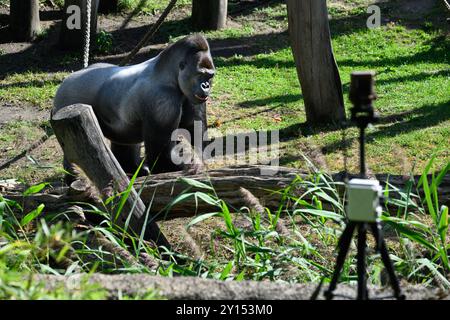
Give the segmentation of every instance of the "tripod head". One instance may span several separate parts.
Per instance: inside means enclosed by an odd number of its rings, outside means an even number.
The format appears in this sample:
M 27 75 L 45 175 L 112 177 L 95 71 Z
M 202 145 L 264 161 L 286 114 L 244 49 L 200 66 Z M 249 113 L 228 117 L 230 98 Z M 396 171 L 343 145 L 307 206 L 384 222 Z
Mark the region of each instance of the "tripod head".
M 351 81 L 349 97 L 354 106 L 351 109 L 351 121 L 355 123 L 360 129 L 360 177 L 365 179 L 366 175 L 365 152 L 365 130 L 369 124 L 377 122 L 378 118 L 374 110 L 372 103 L 377 97 L 374 88 L 374 80 L 375 72 L 371 71 L 361 71 L 351 73 Z
M 368 125 L 368 124 L 377 122 L 378 117 L 374 111 L 372 103 L 377 97 L 374 88 L 375 81 L 374 80 L 375 72 L 371 71 L 361 71 L 351 73 L 351 81 L 349 97 L 354 106 L 351 110 L 351 121 L 355 123 L 360 128 L 365 129 Z

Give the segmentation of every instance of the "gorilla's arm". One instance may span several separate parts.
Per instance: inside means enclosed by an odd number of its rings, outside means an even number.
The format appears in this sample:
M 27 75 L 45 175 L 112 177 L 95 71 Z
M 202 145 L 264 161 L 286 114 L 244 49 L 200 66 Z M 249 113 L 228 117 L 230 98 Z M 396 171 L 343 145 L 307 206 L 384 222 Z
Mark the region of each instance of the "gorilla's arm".
M 190 103 L 190 102 L 186 100 L 183 105 L 182 110 L 182 115 L 180 123 L 179 128 L 185 129 L 189 132 L 191 136 L 191 140 L 190 142 L 193 147 L 194 145 L 194 121 L 200 121 L 202 124 L 201 133 L 203 137 L 207 129 L 207 127 L 206 102 L 198 105 L 194 105 Z M 205 147 L 206 141 L 203 141 L 203 148 Z

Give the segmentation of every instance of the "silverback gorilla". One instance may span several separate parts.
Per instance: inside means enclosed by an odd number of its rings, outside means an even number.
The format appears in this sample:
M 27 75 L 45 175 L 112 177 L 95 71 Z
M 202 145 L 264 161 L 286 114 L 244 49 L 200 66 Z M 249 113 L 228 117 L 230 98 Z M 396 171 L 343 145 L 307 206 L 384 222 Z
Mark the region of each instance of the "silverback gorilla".
M 55 95 L 53 113 L 68 105 L 79 103 L 91 105 L 98 120 L 103 133 L 111 142 L 111 149 L 125 172 L 132 173 L 137 169 L 140 162 L 140 146 L 144 141 L 146 154 L 146 167 L 140 174 L 147 174 L 150 166 L 153 173 L 181 170 L 182 167 L 173 163 L 170 154 L 176 142 L 170 140 L 172 132 L 178 128 L 187 129 L 194 138 L 194 121 L 202 121 L 202 135 L 206 129 L 206 105 L 215 71 L 207 40 L 202 35 L 192 35 L 178 41 L 167 48 L 157 56 L 137 65 L 122 67 L 110 64 L 99 63 L 74 73 L 64 80 Z M 74 172 L 73 166 L 64 159 L 64 166 L 67 171 Z

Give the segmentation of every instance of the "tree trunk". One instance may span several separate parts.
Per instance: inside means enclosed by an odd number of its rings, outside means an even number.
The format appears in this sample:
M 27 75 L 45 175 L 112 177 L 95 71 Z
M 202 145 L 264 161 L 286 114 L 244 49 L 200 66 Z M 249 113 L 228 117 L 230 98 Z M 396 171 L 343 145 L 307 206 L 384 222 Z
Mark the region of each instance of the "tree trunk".
M 228 0 L 192 0 L 192 21 L 194 28 L 202 30 L 217 30 L 225 28 L 226 24 L 227 16 L 227 8 Z
M 99 5 L 98 12 L 101 13 L 113 13 L 118 12 L 118 0 L 100 0 Z
M 70 105 L 56 112 L 51 119 L 51 125 L 68 161 L 79 166 L 96 187 L 105 200 L 115 194 L 123 193 L 129 193 L 120 212 L 121 200 L 122 196 L 110 203 L 111 219 L 123 228 L 129 223 L 129 227 L 139 236 L 141 231 L 145 227 L 146 238 L 153 240 L 160 245 L 169 246 L 168 242 L 154 221 L 146 225 L 144 225 L 146 209 L 144 204 L 134 189 L 127 189 L 130 182 L 127 176 L 106 144 L 98 122 L 91 107 L 87 105 Z
M 10 0 L 10 30 L 14 40 L 19 41 L 30 41 L 34 39 L 40 30 L 39 7 L 39 0 Z
M 307 121 L 312 124 L 317 124 L 338 123 L 345 119 L 345 112 L 342 91 L 342 86 L 336 62 L 333 53 L 328 18 L 328 13 L 326 4 L 326 0 L 287 0 L 289 27 L 292 49 L 299 79 L 305 103 L 306 115 Z
M 84 0 L 64 0 L 63 16 L 59 40 L 59 45 L 61 49 L 76 50 L 80 50 L 83 48 L 86 29 L 87 9 L 86 5 L 88 1 Z M 91 45 L 95 40 L 95 36 L 97 32 L 97 15 L 99 0 L 91 0 L 91 14 L 90 35 Z

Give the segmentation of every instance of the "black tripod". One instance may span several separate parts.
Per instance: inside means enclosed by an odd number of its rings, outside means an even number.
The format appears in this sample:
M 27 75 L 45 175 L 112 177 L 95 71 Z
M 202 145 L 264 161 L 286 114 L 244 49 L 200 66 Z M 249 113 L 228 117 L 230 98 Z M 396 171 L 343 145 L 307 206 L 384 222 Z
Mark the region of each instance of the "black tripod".
M 335 296 L 333 292 L 336 289 L 338 280 L 348 252 L 353 235 L 356 228 L 358 233 L 357 252 L 357 273 L 358 279 L 357 300 L 368 300 L 368 296 L 365 259 L 366 261 L 366 245 L 367 231 L 370 229 L 376 241 L 376 249 L 380 252 L 383 263 L 388 273 L 390 282 L 396 299 L 404 299 L 393 266 L 386 248 L 379 219 L 374 222 L 356 221 L 350 220 L 339 240 L 338 245 L 339 251 L 332 280 L 324 295 L 327 300 L 331 299 Z M 369 124 L 376 121 L 372 105 L 372 101 L 377 98 L 374 92 L 374 73 L 370 72 L 358 72 L 351 75 L 350 99 L 355 105 L 351 112 L 351 120 L 356 123 L 360 130 L 360 175 L 362 179 L 366 179 L 365 154 L 365 130 Z

